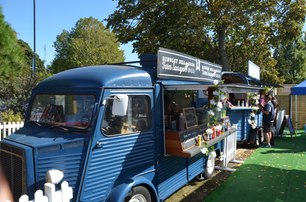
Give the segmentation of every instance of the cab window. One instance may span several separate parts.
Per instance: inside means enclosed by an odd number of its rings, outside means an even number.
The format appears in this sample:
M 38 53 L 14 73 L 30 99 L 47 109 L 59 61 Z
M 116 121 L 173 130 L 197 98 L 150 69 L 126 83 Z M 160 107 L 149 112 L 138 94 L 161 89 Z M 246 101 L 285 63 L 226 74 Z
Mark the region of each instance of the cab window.
M 87 128 L 90 124 L 92 116 L 94 105 L 96 101 L 95 97 L 92 95 L 85 95 L 59 94 L 40 94 L 36 95 L 31 108 L 31 113 L 28 121 L 36 122 L 40 124 L 44 124 L 76 128 L 83 129 Z
M 126 113 L 123 115 L 114 115 L 113 111 L 113 107 L 114 99 L 107 99 L 105 106 L 105 110 L 102 125 L 102 130 L 104 134 L 109 135 L 120 135 L 134 133 L 140 133 L 149 130 L 151 126 L 151 111 L 150 100 L 149 96 L 143 95 L 128 95 L 128 103 Z

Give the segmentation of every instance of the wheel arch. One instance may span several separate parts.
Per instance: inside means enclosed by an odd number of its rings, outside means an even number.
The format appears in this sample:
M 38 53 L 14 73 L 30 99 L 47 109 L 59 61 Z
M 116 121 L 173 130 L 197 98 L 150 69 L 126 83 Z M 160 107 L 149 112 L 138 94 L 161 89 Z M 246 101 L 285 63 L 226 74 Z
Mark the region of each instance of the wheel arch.
M 122 183 L 114 187 L 113 188 L 107 198 L 106 201 L 110 202 L 115 201 L 120 201 L 124 202 L 126 197 L 133 188 L 138 186 L 142 186 L 146 188 L 150 193 L 153 200 L 154 201 L 158 201 L 159 199 L 157 192 L 154 186 L 151 181 L 143 177 L 134 177 L 136 178 L 131 178 L 130 180 L 122 182 Z

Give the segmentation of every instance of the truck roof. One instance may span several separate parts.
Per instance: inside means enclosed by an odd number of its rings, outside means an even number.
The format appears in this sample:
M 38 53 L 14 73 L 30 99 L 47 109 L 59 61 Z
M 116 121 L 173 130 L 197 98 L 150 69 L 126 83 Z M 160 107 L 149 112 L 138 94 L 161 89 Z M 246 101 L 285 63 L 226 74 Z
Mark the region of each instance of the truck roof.
M 148 87 L 153 85 L 153 80 L 157 79 L 156 78 L 156 69 L 139 67 L 135 66 L 119 65 L 98 65 L 96 66 L 90 66 L 75 68 L 58 73 L 46 79 L 38 84 L 34 89 L 49 89 L 72 88 L 91 88 L 114 87 Z

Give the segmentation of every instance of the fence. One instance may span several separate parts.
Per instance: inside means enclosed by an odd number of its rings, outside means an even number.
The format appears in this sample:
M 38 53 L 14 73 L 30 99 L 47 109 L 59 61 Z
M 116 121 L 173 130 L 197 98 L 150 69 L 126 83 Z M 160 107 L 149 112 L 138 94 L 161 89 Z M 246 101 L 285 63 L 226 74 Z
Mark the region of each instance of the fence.
M 1 140 L 6 137 L 12 133 L 13 133 L 20 128 L 23 127 L 24 123 L 25 122 L 9 122 L 7 123 L 0 123 L 0 140 Z
M 19 202 L 64 202 L 70 202 L 70 201 L 73 197 L 73 191 L 71 187 L 69 185 L 67 181 L 65 181 L 61 183 L 61 190 L 56 191 L 56 185 L 51 183 L 45 183 L 44 188 L 45 192 L 45 196 L 43 195 L 43 191 L 41 190 L 37 190 L 34 195 L 34 200 L 29 201 L 29 197 L 26 195 L 22 195 L 19 200 Z

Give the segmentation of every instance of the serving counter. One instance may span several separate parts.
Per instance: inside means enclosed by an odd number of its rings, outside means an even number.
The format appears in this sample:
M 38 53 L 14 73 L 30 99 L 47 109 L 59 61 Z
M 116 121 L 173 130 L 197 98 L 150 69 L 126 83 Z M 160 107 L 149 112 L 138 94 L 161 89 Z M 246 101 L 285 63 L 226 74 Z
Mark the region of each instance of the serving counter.
M 208 141 L 203 141 L 200 145 L 198 142 L 197 136 L 202 136 L 205 128 L 204 125 L 199 125 L 180 132 L 178 131 L 167 131 L 166 134 L 166 153 L 172 155 L 181 157 L 190 158 L 200 153 L 202 149 L 211 147 L 212 146 L 220 142 L 224 139 L 231 134 L 236 132 L 236 128 L 234 127 L 230 127 L 229 130 L 218 136 Z

